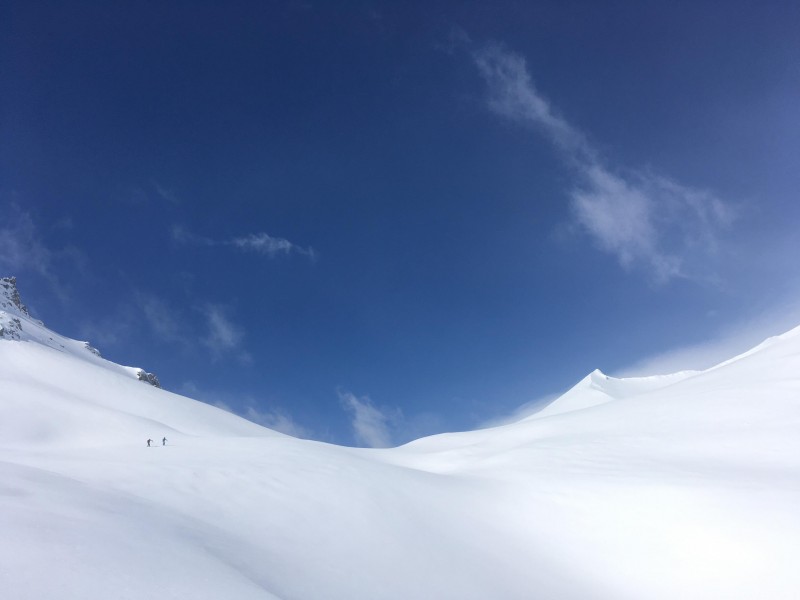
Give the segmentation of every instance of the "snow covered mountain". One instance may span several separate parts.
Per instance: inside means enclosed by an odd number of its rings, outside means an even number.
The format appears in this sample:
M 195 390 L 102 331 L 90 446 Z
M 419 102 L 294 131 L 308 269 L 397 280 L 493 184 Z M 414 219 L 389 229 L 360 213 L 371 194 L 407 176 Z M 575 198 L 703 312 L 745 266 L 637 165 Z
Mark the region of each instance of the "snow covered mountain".
M 352 449 L 287 437 L 202 403 L 139 382 L 138 370 L 107 362 L 81 342 L 61 337 L 30 317 L 11 279 L 2 279 L 0 291 L 0 597 L 13 600 L 166 598 L 219 599 L 632 599 L 797 599 L 800 580 L 795 564 L 800 548 L 800 327 L 712 369 L 653 378 L 613 379 L 595 371 L 538 414 L 504 427 L 434 436 L 388 450 Z
M 126 374 L 157 387 L 161 387 L 157 376 L 140 368 L 124 367 L 103 359 L 99 351 L 87 342 L 80 342 L 60 335 L 46 328 L 42 322 L 31 317 L 26 306 L 22 302 L 16 284 L 16 277 L 0 277 L 0 339 L 35 342 L 41 345 L 50 347 L 82 360 L 88 360 L 94 364 L 113 371 Z

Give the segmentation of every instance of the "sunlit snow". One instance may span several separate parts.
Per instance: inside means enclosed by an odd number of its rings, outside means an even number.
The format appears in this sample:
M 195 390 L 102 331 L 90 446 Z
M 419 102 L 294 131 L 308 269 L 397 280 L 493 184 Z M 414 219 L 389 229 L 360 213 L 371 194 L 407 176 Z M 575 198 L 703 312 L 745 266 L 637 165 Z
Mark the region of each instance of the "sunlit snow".
M 266 429 L 211 406 L 152 387 L 136 379 L 136 369 L 112 364 L 87 349 L 86 344 L 57 335 L 6 301 L 0 312 L 0 326 L 18 318 L 20 339 L 0 339 L 0 597 L 16 600 L 202 599 L 483 599 L 797 599 L 800 535 L 800 327 L 710 370 L 650 378 L 614 379 L 595 371 L 541 412 L 510 425 L 471 432 L 443 434 L 387 450 L 354 449 L 295 439 Z

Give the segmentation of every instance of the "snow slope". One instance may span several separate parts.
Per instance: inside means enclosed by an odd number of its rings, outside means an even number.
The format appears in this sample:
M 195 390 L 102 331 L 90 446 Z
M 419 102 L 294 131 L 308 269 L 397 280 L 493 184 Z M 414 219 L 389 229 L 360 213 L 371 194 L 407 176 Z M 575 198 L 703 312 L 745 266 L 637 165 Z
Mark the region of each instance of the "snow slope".
M 215 408 L 141 383 L 132 369 L 108 363 L 77 342 L 58 336 L 17 309 L 4 305 L 0 319 L 18 318 L 23 334 L 19 339 L 0 339 L 0 597 L 14 600 L 163 598 L 311 599 L 707 599 L 798 598 L 800 580 L 794 565 L 800 549 L 800 327 L 710 370 L 666 377 L 619 380 L 594 372 L 538 415 L 498 428 L 435 436 L 389 450 L 352 449 L 292 438 L 266 429 Z M 159 445 L 147 449 L 145 439 L 156 439 Z

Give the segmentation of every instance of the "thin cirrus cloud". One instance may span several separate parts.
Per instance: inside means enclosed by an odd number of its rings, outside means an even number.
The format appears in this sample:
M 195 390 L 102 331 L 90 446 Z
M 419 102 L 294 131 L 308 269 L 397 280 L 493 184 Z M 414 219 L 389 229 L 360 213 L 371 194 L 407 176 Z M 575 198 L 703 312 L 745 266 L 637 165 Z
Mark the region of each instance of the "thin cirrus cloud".
M 173 345 L 185 351 L 196 349 L 206 351 L 213 361 L 232 357 L 246 364 L 252 360 L 244 347 L 244 329 L 232 320 L 226 307 L 209 303 L 194 306 L 191 311 L 185 311 L 181 306 L 169 303 L 155 294 L 134 288 L 129 295 L 129 300 L 118 305 L 115 311 L 104 317 L 85 322 L 81 326 L 81 334 L 103 345 L 118 345 L 128 340 L 136 332 L 144 329 L 160 343 Z
M 177 311 L 168 306 L 162 299 L 151 293 L 135 289 L 128 294 L 129 298 L 107 314 L 93 317 L 79 324 L 80 334 L 102 350 L 105 346 L 115 346 L 126 345 L 136 333 L 145 330 L 154 336 L 160 343 L 177 344 L 184 347 L 191 347 L 196 341 L 189 336 L 191 329 L 182 322 Z
M 86 258 L 76 248 L 64 248 L 60 250 L 52 250 L 45 242 L 42 234 L 31 214 L 12 201 L 0 206 L 5 219 L 0 224 L 0 269 L 8 275 L 29 272 L 35 273 L 43 278 L 50 284 L 56 295 L 63 301 L 67 298 L 64 286 L 57 272 L 66 266 L 79 269 Z
M 297 253 L 308 257 L 313 260 L 317 257 L 312 247 L 307 248 L 303 248 L 285 239 L 273 237 L 263 232 L 256 234 L 251 234 L 247 236 L 233 239 L 230 243 L 241 249 L 267 255 L 271 258 L 281 254 L 286 255 L 293 253 Z
M 340 401 L 345 410 L 350 413 L 352 418 L 351 423 L 356 444 L 373 448 L 384 448 L 393 446 L 392 428 L 402 416 L 398 410 L 393 411 L 383 410 L 375 406 L 368 396 L 359 397 L 348 391 L 339 390 L 338 393 Z
M 53 279 L 53 256 L 51 251 L 46 247 L 30 214 L 24 211 L 14 203 L 10 203 L 4 211 L 7 216 L 0 228 L 0 266 L 4 269 L 23 269 L 35 271 L 49 280 Z
M 163 200 L 170 204 L 175 205 L 180 204 L 180 200 L 176 194 L 171 190 L 162 185 L 156 180 L 151 180 L 152 185 L 158 197 Z
M 216 304 L 208 303 L 194 306 L 192 311 L 188 313 L 178 306 L 168 304 L 164 299 L 151 293 L 135 290 L 132 296 L 134 310 L 121 306 L 117 320 L 118 327 L 124 327 L 129 333 L 142 319 L 152 334 L 161 342 L 175 345 L 184 349 L 199 348 L 208 352 L 212 360 L 233 357 L 246 364 L 253 360 L 244 348 L 244 329 L 232 320 L 226 307 Z
M 252 362 L 252 358 L 243 348 L 244 330 L 233 322 L 228 316 L 225 309 L 221 306 L 212 304 L 207 304 L 199 308 L 207 327 L 207 335 L 201 339 L 201 343 L 210 351 L 213 358 L 218 359 L 231 354 L 237 357 L 243 363 L 248 364 Z
M 214 390 L 206 387 L 202 389 L 194 382 L 190 380 L 184 382 L 177 392 L 188 397 L 200 400 L 221 409 L 278 432 L 298 438 L 305 439 L 317 439 L 312 430 L 296 422 L 292 415 L 283 408 L 278 406 L 255 408 L 263 403 L 250 396 L 238 397 L 228 390 Z M 242 407 L 237 410 L 233 406 Z
M 134 294 L 134 300 L 140 314 L 144 316 L 145 321 L 160 340 L 183 345 L 191 345 L 190 339 L 175 310 L 170 308 L 162 299 L 153 294 L 137 291 Z
M 709 191 L 689 187 L 647 170 L 612 170 L 602 159 L 585 134 L 565 120 L 537 90 L 528 72 L 525 59 L 497 44 L 490 44 L 472 53 L 473 60 L 487 86 L 489 109 L 498 115 L 533 128 L 549 140 L 566 163 L 578 176 L 578 182 L 568 193 L 573 222 L 590 235 L 601 249 L 615 256 L 625 269 L 641 268 L 648 271 L 655 282 L 662 283 L 678 277 L 705 277 L 689 265 L 702 263 L 701 259 L 716 254 L 718 232 L 730 225 L 734 217 L 733 209 Z
M 273 407 L 266 410 L 257 409 L 252 406 L 248 406 L 241 416 L 249 420 L 268 428 L 293 437 L 304 439 L 313 439 L 314 435 L 309 429 L 297 423 L 291 415 L 283 409 L 278 407 Z
M 183 244 L 190 244 L 211 247 L 221 247 L 228 246 L 237 248 L 243 251 L 250 252 L 273 258 L 295 254 L 305 256 L 313 261 L 317 258 L 316 252 L 312 247 L 304 248 L 283 238 L 275 237 L 263 232 L 224 240 L 217 240 L 192 233 L 180 226 L 175 226 L 172 231 L 173 240 Z

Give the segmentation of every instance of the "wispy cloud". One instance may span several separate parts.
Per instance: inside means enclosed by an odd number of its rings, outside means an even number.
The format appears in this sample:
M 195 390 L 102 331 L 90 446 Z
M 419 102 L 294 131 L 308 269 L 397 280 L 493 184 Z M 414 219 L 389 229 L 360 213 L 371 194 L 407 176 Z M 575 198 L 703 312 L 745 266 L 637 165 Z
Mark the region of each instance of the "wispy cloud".
M 282 407 L 271 405 L 265 408 L 263 402 L 259 402 L 252 396 L 237 397 L 228 391 L 201 389 L 196 382 L 190 380 L 183 383 L 179 388 L 178 393 L 194 398 L 273 430 L 301 439 L 317 439 L 312 431 L 308 428 L 296 422 L 292 415 Z
M 70 245 L 55 247 L 46 241 L 48 232 L 67 229 L 73 225 L 70 217 L 63 217 L 48 228 L 43 228 L 31 213 L 21 208 L 17 202 L 12 200 L 0 203 L 0 268 L 4 275 L 19 275 L 32 274 L 42 277 L 50 286 L 55 297 L 65 303 L 68 299 L 69 280 L 84 277 L 91 277 L 88 256 L 76 246 Z
M 173 240 L 182 244 L 198 245 L 211 247 L 218 246 L 222 247 L 226 246 L 236 248 L 242 251 L 260 254 L 271 258 L 275 258 L 282 255 L 298 254 L 306 257 L 313 261 L 317 259 L 317 253 L 311 246 L 305 248 L 280 237 L 275 237 L 263 232 L 237 237 L 225 240 L 217 240 L 192 233 L 182 226 L 174 226 L 172 232 Z
M 44 243 L 31 215 L 12 202 L 7 204 L 3 210 L 4 218 L 0 223 L 0 268 L 9 274 L 18 272 L 31 271 L 40 275 L 53 284 L 57 284 L 57 278 L 54 272 L 54 254 Z
M 132 337 L 143 335 L 150 336 L 155 343 L 178 348 L 181 352 L 194 355 L 204 353 L 214 361 L 232 358 L 243 364 L 249 364 L 252 360 L 244 345 L 244 329 L 233 321 L 226 307 L 210 303 L 191 306 L 188 310 L 180 304 L 172 303 L 155 293 L 134 288 L 127 294 L 125 299 L 104 316 L 97 316 L 80 324 L 81 335 L 101 346 L 115 346 L 128 343 Z
M 294 252 L 308 257 L 313 260 L 317 257 L 312 247 L 307 248 L 303 248 L 285 239 L 273 237 L 263 232 L 256 234 L 252 234 L 244 237 L 236 238 L 230 242 L 235 246 L 246 251 L 251 251 L 269 256 L 271 258 L 281 254 L 288 255 Z
M 105 316 L 83 321 L 78 324 L 79 335 L 85 340 L 90 342 L 92 346 L 97 347 L 103 354 L 105 348 L 116 346 L 123 343 L 129 337 L 132 327 L 132 323 L 128 320 L 124 320 L 116 316 Z
M 196 335 L 192 333 L 196 328 L 191 327 L 180 309 L 171 305 L 158 295 L 138 289 L 132 289 L 126 296 L 125 300 L 118 304 L 113 311 L 108 314 L 83 323 L 81 327 L 82 335 L 86 336 L 102 345 L 114 345 L 123 343 L 137 332 L 146 332 L 152 335 L 158 343 L 176 344 L 184 348 L 200 345 Z
M 647 170 L 613 169 L 605 163 L 586 135 L 567 121 L 537 90 L 528 72 L 525 59 L 497 44 L 490 44 L 472 53 L 473 59 L 488 88 L 488 107 L 497 114 L 535 129 L 551 142 L 561 157 L 578 175 L 578 183 L 568 192 L 573 222 L 591 236 L 601 249 L 614 255 L 625 269 L 640 268 L 647 270 L 655 282 L 664 282 L 677 277 L 697 277 L 692 264 L 697 264 L 697 259 L 715 253 L 718 232 L 732 222 L 734 215 L 732 208 L 709 191 L 688 187 Z
M 252 406 L 248 406 L 241 416 L 249 420 L 273 430 L 298 438 L 305 439 L 312 439 L 313 435 L 310 430 L 297 423 L 289 413 L 282 408 L 272 407 L 266 410 L 256 408 Z
M 150 326 L 154 334 L 162 341 L 179 343 L 183 345 L 191 345 L 186 330 L 180 321 L 175 310 L 169 307 L 165 301 L 153 294 L 138 291 L 133 294 L 136 305 L 143 315 L 146 323 Z
M 569 157 L 580 158 L 585 154 L 590 162 L 594 159 L 594 153 L 585 136 L 554 111 L 550 104 L 536 89 L 528 72 L 525 59 L 497 44 L 490 44 L 473 53 L 474 61 L 487 85 L 488 91 L 488 105 L 492 111 L 508 118 L 535 126 Z
M 191 232 L 181 225 L 175 225 L 172 229 L 172 237 L 174 241 L 181 244 L 192 245 L 212 246 L 225 244 L 223 242 L 219 242 L 207 237 L 200 236 Z
M 199 309 L 205 319 L 207 335 L 200 340 L 211 352 L 213 357 L 218 358 L 230 353 L 237 353 L 246 363 L 248 355 L 242 352 L 242 343 L 244 336 L 244 331 L 229 318 L 224 307 L 212 304 L 206 304 Z
M 156 193 L 161 199 L 166 201 L 171 204 L 175 205 L 180 204 L 180 200 L 177 196 L 172 190 L 168 189 L 155 180 L 152 180 L 151 182 Z
M 385 448 L 393 445 L 392 429 L 402 417 L 402 413 L 398 410 L 381 409 L 375 406 L 368 396 L 358 397 L 347 391 L 339 390 L 338 395 L 343 407 L 352 415 L 352 425 L 355 439 L 357 444 L 374 448 Z

